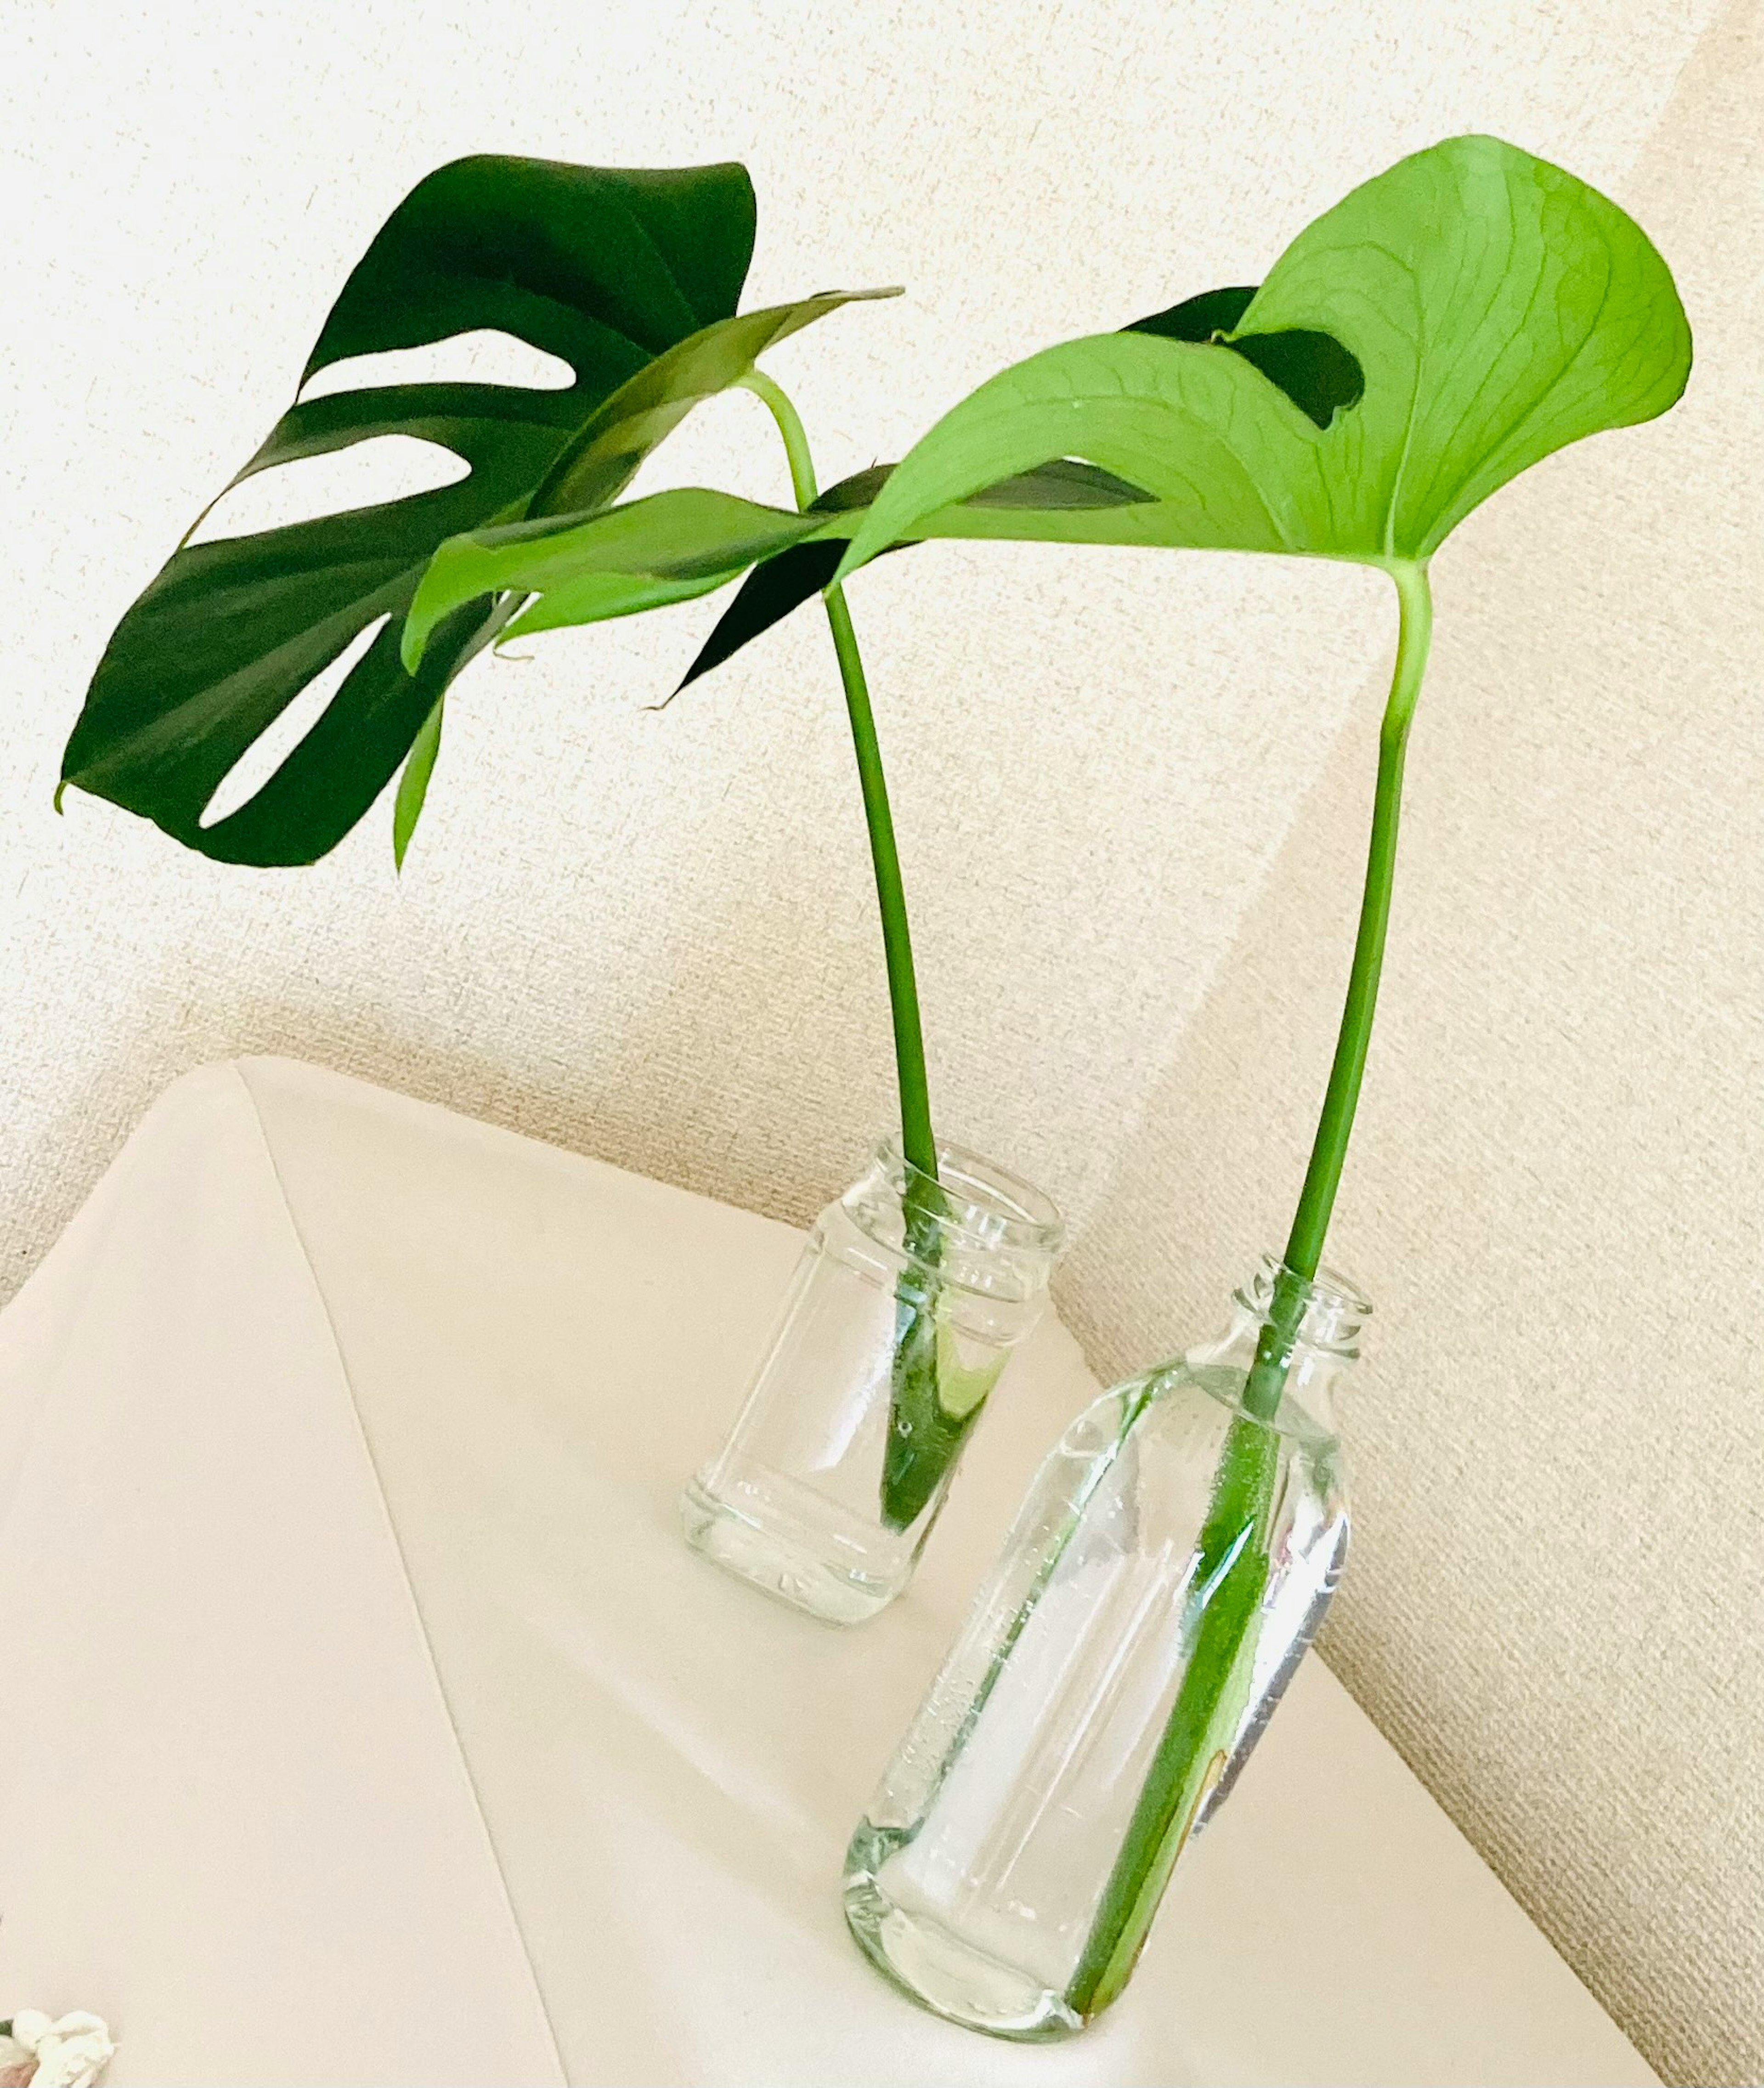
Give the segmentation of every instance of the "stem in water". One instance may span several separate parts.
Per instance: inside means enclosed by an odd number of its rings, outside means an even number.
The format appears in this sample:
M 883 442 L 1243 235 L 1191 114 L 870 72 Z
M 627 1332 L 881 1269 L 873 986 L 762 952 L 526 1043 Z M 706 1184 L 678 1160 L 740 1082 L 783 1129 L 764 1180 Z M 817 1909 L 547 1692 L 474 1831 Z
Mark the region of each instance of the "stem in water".
M 1244 1414 L 1228 1430 L 1188 1587 L 1189 1652 L 1162 1737 L 1066 1996 L 1069 2007 L 1086 2018 L 1109 2004 L 1129 1978 L 1177 1858 L 1231 1752 L 1249 1696 L 1261 1598 L 1269 1572 L 1269 1530 L 1278 1466 L 1278 1440 L 1273 1427 L 1333 1209 L 1364 1072 L 1388 926 L 1407 734 L 1420 689 L 1431 634 L 1431 597 L 1424 565 L 1393 565 L 1401 616 L 1397 663 L 1381 729 L 1377 788 L 1363 904 L 1346 1002 L 1323 1110 L 1297 1212 L 1243 1397 Z
M 937 1263 L 940 1242 L 937 1152 L 931 1117 L 921 1014 L 897 845 L 867 680 L 843 588 L 835 584 L 824 590 L 823 600 L 840 668 L 857 763 L 880 915 L 894 1038 L 906 1183 L 903 1200 L 904 1245 L 910 1260 L 897 1289 L 889 1423 L 880 1487 L 882 1516 L 891 1528 L 905 1530 L 924 1511 L 979 1415 L 984 1394 L 951 1414 L 940 1397 Z M 817 497 L 816 479 L 806 432 L 791 401 L 774 381 L 756 369 L 742 381 L 769 409 L 782 437 L 799 510 L 807 510 Z

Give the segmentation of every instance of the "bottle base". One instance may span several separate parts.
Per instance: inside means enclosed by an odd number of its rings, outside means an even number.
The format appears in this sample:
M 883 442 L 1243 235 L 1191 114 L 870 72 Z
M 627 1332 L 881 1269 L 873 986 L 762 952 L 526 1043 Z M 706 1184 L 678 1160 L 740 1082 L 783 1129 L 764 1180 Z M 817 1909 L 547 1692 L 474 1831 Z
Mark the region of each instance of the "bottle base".
M 846 1924 L 859 1948 L 888 1980 L 917 2005 L 953 2023 L 1004 2040 L 1038 2043 L 1060 2040 L 1082 2030 L 1087 2020 L 1071 2009 L 1062 1996 L 1022 1970 L 994 1958 L 923 1914 L 911 1913 L 892 1899 L 867 1868 L 847 1872 L 844 1898 Z M 880 1845 L 888 1839 L 864 1823 L 854 1848 L 871 1838 Z
M 888 1606 L 902 1590 L 908 1575 L 889 1581 L 835 1562 L 824 1555 L 831 1546 L 816 1546 L 808 1531 L 782 1530 L 766 1525 L 709 1491 L 701 1476 L 687 1483 L 681 1500 L 681 1518 L 686 1542 L 694 1551 L 774 1599 L 833 1626 L 847 1627 L 867 1621 Z

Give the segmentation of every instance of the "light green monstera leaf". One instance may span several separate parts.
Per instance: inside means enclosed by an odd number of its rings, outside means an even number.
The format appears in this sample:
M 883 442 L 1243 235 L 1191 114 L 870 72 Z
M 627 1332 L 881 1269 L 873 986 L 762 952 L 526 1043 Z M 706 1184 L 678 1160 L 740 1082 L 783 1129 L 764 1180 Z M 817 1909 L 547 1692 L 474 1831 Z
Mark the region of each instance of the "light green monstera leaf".
M 987 485 L 1057 458 L 1082 458 L 1150 493 L 1157 507 L 1132 511 L 1132 541 L 1347 558 L 1377 564 L 1425 561 L 1474 507 L 1534 462 L 1582 436 L 1658 416 L 1681 394 L 1690 366 L 1689 331 L 1668 270 L 1644 233 L 1615 205 L 1573 176 L 1498 139 L 1471 135 L 1418 153 L 1360 187 L 1299 234 L 1276 263 L 1227 337 L 1204 344 L 1128 332 L 1081 339 L 1050 349 L 996 375 L 952 410 L 914 447 L 874 501 L 838 571 L 842 577 Z M 1330 335 L 1364 372 L 1363 396 L 1322 428 L 1228 344 L 1300 329 Z M 1034 535 L 1074 535 L 1038 516 Z
M 1219 1465 L 1187 1581 L 1188 1656 L 1064 2001 L 1082 2020 L 1110 2005 L 1131 1975 L 1173 1866 L 1215 1780 L 1237 1748 L 1257 1649 L 1275 1484 L 1267 1425 L 1281 1410 L 1295 1327 L 1323 1248 L 1364 1076 L 1389 918 L 1406 738 L 1425 666 L 1432 617 L 1427 563 L 1462 518 L 1520 472 L 1573 440 L 1660 414 L 1681 396 L 1691 366 L 1689 330 L 1668 270 L 1643 233 L 1615 206 L 1570 175 L 1494 139 L 1451 139 L 1365 184 L 1297 237 L 1235 322 L 1227 340 L 1238 344 L 1307 328 L 1332 337 L 1360 368 L 1364 392 L 1322 425 L 1221 339 L 1189 342 L 1118 334 L 1068 343 L 1030 358 L 984 384 L 933 427 L 880 488 L 836 572 L 841 580 L 893 544 L 937 532 L 978 489 L 1060 459 L 1087 460 L 1152 496 L 1115 519 L 1140 541 L 1355 559 L 1389 571 L 1402 610 L 1397 661 L 1382 730 L 1365 887 L 1346 1003 L 1320 1123 L 1271 1306 Z M 1035 536 L 1073 535 L 1034 516 Z

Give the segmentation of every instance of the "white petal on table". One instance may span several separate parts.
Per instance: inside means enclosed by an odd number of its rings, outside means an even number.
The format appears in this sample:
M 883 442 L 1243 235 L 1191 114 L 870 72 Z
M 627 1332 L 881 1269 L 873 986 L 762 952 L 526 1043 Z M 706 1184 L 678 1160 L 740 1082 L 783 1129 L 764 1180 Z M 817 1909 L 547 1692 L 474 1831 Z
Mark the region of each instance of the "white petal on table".
M 0 2084 L 12 2088 L 92 2088 L 115 2054 L 115 2047 L 103 2019 L 88 2011 L 74 2011 L 56 2019 L 39 2010 L 19 2009 L 11 2016 L 10 2035 L 0 2039 Z

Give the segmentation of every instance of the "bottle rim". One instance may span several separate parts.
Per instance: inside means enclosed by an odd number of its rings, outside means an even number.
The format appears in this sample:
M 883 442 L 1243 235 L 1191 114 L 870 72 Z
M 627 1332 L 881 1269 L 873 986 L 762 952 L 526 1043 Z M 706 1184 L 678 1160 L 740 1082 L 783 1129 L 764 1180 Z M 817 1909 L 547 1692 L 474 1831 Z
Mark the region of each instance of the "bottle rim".
M 1302 1304 L 1302 1311 L 1291 1336 L 1295 1343 L 1351 1358 L 1358 1357 L 1357 1339 L 1363 1323 L 1375 1309 L 1360 1286 L 1328 1264 L 1321 1264 L 1314 1278 L 1301 1277 L 1277 1255 L 1265 1252 L 1250 1279 L 1235 1294 L 1239 1304 L 1265 1324 L 1271 1323 L 1276 1294 Z
M 917 1206 L 971 1246 L 1037 1254 L 1053 1261 L 1064 1249 L 1068 1238 L 1064 1220 L 1051 1199 L 1024 1178 L 957 1142 L 938 1140 L 938 1174 L 935 1178 L 906 1158 L 897 1133 L 884 1137 L 876 1148 L 875 1158 L 903 1201 L 915 1190 Z

